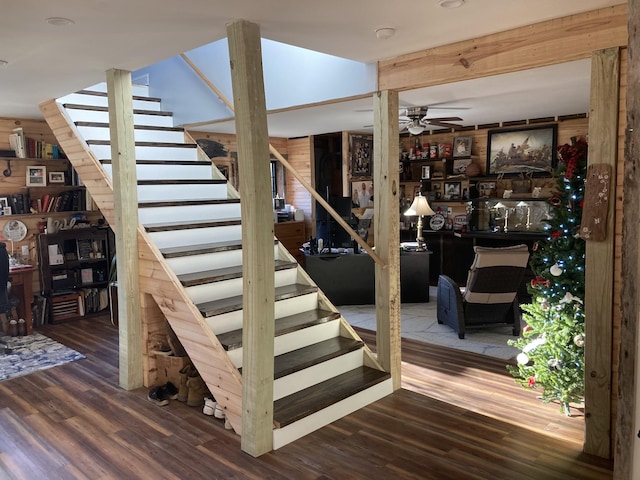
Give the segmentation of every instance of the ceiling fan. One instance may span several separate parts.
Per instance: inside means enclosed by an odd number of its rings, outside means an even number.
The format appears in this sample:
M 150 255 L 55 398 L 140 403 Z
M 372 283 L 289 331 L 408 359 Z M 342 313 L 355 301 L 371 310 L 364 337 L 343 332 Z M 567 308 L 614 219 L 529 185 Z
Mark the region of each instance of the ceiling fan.
M 410 134 L 417 135 L 421 134 L 425 129 L 429 125 L 446 128 L 455 129 L 461 128 L 461 126 L 450 122 L 458 121 L 462 121 L 463 119 L 459 117 L 445 117 L 427 118 L 427 115 L 429 107 L 425 106 L 423 107 L 406 107 L 400 111 L 399 120 L 399 130 L 401 131 L 408 130 Z

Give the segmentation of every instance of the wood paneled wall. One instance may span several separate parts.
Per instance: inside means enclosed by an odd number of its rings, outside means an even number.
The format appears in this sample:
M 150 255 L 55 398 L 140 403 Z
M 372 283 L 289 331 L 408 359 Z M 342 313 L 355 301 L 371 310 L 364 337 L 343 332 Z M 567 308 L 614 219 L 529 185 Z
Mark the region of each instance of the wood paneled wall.
M 314 142 L 313 137 L 304 137 L 297 139 L 292 139 L 288 140 L 288 161 L 310 185 L 315 185 L 315 176 L 313 168 L 314 162 Z M 305 230 L 315 236 L 315 222 L 313 216 L 312 198 L 308 191 L 291 175 L 287 175 L 286 190 L 285 198 L 287 203 L 293 205 L 296 209 L 300 209 L 304 211 Z

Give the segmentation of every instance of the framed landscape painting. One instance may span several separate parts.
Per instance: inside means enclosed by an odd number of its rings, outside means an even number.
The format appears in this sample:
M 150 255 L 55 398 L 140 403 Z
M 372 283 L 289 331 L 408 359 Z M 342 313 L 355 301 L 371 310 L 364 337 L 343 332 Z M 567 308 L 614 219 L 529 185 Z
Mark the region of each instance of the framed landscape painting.
M 549 174 L 553 172 L 557 161 L 556 153 L 557 143 L 557 124 L 537 126 L 528 126 L 523 128 L 494 130 L 488 131 L 487 152 L 487 167 L 486 171 L 488 175 L 517 174 Z

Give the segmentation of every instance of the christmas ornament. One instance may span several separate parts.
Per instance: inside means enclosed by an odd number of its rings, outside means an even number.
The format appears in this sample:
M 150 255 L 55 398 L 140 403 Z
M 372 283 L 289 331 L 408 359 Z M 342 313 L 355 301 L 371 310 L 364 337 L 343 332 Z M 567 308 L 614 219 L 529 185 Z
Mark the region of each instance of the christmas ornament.
M 523 333 L 528 333 L 533 331 L 533 328 L 531 326 L 527 325 L 525 325 L 522 330 Z
M 517 355 L 516 360 L 518 364 L 525 365 L 529 362 L 529 358 L 525 353 L 521 353 Z
M 583 333 L 581 333 L 574 336 L 573 339 L 574 344 L 579 347 L 583 347 L 585 342 L 585 334 Z
M 557 263 L 550 268 L 550 273 L 555 276 L 560 276 L 563 272 L 563 271 Z
M 522 351 L 525 353 L 529 352 L 539 346 L 543 345 L 546 341 L 546 339 L 542 337 L 539 337 L 524 347 Z
M 543 311 L 548 311 L 550 308 L 550 304 L 546 299 L 541 302 L 541 307 Z
M 562 369 L 562 364 L 559 360 L 555 358 L 551 358 L 547 363 L 548 368 L 551 370 L 558 370 Z
M 583 301 L 569 292 L 567 292 L 564 297 L 560 300 L 560 303 L 564 303 L 568 304 L 575 301 L 576 302 L 583 305 Z
M 528 386 L 531 387 L 535 387 L 536 381 L 535 376 L 530 376 L 528 380 Z

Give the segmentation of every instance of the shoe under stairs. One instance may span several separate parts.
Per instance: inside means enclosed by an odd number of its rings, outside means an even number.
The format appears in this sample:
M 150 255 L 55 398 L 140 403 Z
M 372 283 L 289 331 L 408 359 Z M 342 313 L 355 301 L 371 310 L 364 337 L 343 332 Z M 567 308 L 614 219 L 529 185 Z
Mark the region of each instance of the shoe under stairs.
M 152 296 L 237 433 L 241 434 L 242 366 L 242 255 L 240 201 L 239 196 L 205 154 L 181 128 L 174 128 L 171 114 L 162 111 L 160 99 L 148 97 L 147 88 L 134 86 L 133 99 L 138 184 L 139 222 L 138 234 L 141 291 Z M 374 356 L 344 319 L 276 238 L 274 244 L 275 263 L 274 416 L 273 445 L 275 449 L 379 399 L 393 392 L 390 376 L 381 369 Z M 43 103 L 40 108 L 64 151 L 107 221 L 114 226 L 114 212 L 106 85 L 98 85 L 57 100 Z

